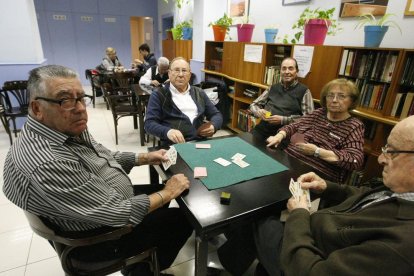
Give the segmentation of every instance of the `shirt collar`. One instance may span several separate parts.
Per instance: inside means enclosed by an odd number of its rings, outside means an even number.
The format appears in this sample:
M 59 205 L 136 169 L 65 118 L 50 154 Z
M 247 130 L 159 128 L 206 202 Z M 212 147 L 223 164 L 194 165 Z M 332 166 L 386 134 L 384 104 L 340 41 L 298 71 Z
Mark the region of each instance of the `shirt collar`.
M 188 94 L 190 90 L 190 85 L 188 84 L 186 91 L 183 93 L 182 93 L 176 89 L 172 83 L 170 83 L 170 91 L 175 94 L 179 94 L 184 95 Z
M 298 81 L 296 78 L 291 84 L 286 86 L 282 81 L 282 85 L 285 90 L 290 90 L 295 87 L 298 83 Z

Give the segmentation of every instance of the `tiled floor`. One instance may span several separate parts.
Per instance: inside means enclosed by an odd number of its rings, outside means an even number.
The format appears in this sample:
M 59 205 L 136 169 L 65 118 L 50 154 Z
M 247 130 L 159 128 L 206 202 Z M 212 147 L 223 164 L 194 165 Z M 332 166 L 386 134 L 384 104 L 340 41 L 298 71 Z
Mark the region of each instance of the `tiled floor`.
M 46 275 L 59 276 L 64 275 L 57 255 L 47 241 L 34 234 L 31 230 L 22 211 L 6 199 L 2 191 L 0 193 L 0 276 L 42 276 Z M 128 117 L 120 120 L 118 129 L 119 141 L 119 145 L 115 145 L 114 126 L 111 112 L 107 110 L 102 98 L 98 98 L 96 108 L 88 107 L 89 121 L 88 126 L 91 132 L 97 140 L 110 149 L 124 151 L 145 152 L 148 148 L 140 146 L 138 130 L 134 130 L 132 126 L 132 119 Z M 177 257 L 172 267 L 166 271 L 178 276 L 189 276 L 194 274 L 194 236 L 190 238 Z M 0 189 L 2 190 L 3 182 L 3 174 L 4 160 L 10 145 L 8 136 L 5 132 L 2 126 L 0 126 Z M 144 166 L 134 168 L 130 174 L 133 183 L 142 184 L 149 183 L 148 167 Z M 216 267 L 221 267 L 216 254 L 216 247 L 210 245 L 209 266 Z M 253 275 L 253 265 L 246 274 L 247 275 Z M 227 131 L 219 131 L 217 135 L 226 135 Z M 222 271 L 221 276 L 230 275 Z M 85 87 L 86 92 L 90 90 L 90 87 Z M 119 272 L 112 275 L 122 275 Z

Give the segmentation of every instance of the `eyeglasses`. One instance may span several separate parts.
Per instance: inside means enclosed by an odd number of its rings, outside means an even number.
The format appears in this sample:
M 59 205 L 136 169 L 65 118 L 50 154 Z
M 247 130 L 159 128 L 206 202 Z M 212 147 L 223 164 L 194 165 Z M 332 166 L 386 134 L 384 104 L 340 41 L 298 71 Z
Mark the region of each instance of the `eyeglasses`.
M 176 69 L 170 69 L 170 71 L 174 74 L 179 75 L 181 73 L 184 75 L 188 74 L 190 71 L 186 69 L 174 68 Z
M 349 95 L 341 94 L 329 94 L 325 97 L 329 100 L 334 100 L 336 98 L 339 100 L 345 100 L 348 96 L 349 98 Z
M 405 153 L 409 153 L 413 154 L 414 152 L 414 151 L 397 150 L 389 150 L 388 148 L 388 144 L 385 145 L 385 146 L 381 148 L 383 154 L 385 158 L 390 159 L 391 159 L 396 156 L 392 154 Z
M 77 102 L 79 102 L 84 106 L 88 106 L 91 102 L 92 101 L 91 96 L 87 95 L 82 95 L 82 96 L 75 98 L 64 98 L 59 100 L 55 99 L 48 98 L 42 97 L 36 97 L 35 100 L 43 100 L 47 102 L 56 103 L 54 104 L 59 104 L 61 108 L 67 111 L 69 111 L 75 109 L 76 107 Z

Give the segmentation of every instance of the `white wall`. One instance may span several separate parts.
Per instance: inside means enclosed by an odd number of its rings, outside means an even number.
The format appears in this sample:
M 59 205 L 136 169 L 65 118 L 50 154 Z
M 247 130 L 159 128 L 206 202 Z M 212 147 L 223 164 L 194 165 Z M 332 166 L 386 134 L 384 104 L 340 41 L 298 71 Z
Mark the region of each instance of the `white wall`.
M 36 14 L 33 0 L 2 0 L 2 13 L 0 17 L 0 32 L 1 36 L 0 51 L 0 64 L 39 64 L 44 61 L 44 57 L 42 49 Z
M 256 26 L 253 35 L 252 41 L 257 42 L 265 42 L 264 29 L 269 26 L 277 24 L 279 27 L 278 37 L 282 37 L 286 34 L 292 36 L 294 32 L 291 27 L 297 19 L 302 11 L 307 7 L 314 9 L 319 7 L 324 9 L 336 7 L 336 17 L 342 25 L 343 31 L 335 36 L 326 36 L 325 45 L 359 46 L 363 46 L 363 40 L 364 34 L 363 29 L 353 30 L 358 20 L 357 18 L 338 18 L 341 0 L 310 0 L 312 2 L 288 6 L 282 6 L 282 0 L 250 0 L 250 7 L 249 18 Z M 207 27 L 210 22 L 216 20 L 224 14 L 227 10 L 227 0 L 190 0 L 190 2 L 195 1 L 193 14 L 189 9 L 180 11 L 180 16 L 187 18 L 193 17 L 194 24 L 193 37 L 193 59 L 200 60 L 204 60 L 204 42 L 207 40 L 213 40 L 213 34 L 211 27 Z M 408 17 L 404 17 L 404 11 L 407 0 L 389 0 L 387 12 L 396 14 L 395 21 L 402 27 L 403 35 L 401 35 L 397 29 L 391 27 L 384 38 L 381 47 L 410 48 L 414 48 L 414 33 L 412 29 L 414 26 L 414 16 Z M 159 0 L 160 19 L 162 14 L 168 12 L 160 8 L 166 5 L 163 0 Z M 230 33 L 233 40 L 237 40 L 237 35 L 235 27 L 232 27 Z M 169 6 L 174 7 L 173 0 L 169 0 Z

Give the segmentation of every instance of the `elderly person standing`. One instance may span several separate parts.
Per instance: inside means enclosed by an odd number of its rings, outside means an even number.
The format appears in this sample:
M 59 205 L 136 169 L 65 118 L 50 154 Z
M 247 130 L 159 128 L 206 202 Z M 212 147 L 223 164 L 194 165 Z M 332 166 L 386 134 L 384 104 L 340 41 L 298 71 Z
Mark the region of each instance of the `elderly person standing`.
M 364 156 L 363 152 L 364 136 L 364 124 L 358 119 L 351 116 L 350 112 L 357 104 L 359 93 L 357 88 L 353 82 L 345 79 L 337 79 L 331 81 L 322 88 L 320 103 L 323 107 L 301 118 L 301 119 L 289 125 L 282 127 L 276 135 L 267 139 L 268 147 L 274 146 L 278 146 L 283 139 L 292 139 L 290 145 L 285 149 L 287 153 L 297 158 L 302 160 L 324 174 L 327 179 L 341 183 L 345 183 L 348 172 L 358 169 L 363 165 Z
M 291 123 L 302 116 L 313 112 L 314 108 L 312 95 L 309 89 L 298 81 L 297 76 L 299 70 L 297 62 L 294 58 L 289 57 L 284 59 L 281 64 L 281 82 L 273 85 L 269 89 L 265 91 L 250 105 L 250 109 L 256 117 L 261 118 L 261 122 L 253 129 L 252 133 L 255 139 L 255 140 L 264 141 L 269 137 L 275 135 L 282 126 Z
M 202 89 L 190 85 L 189 82 L 191 75 L 190 67 L 187 61 L 182 57 L 178 57 L 171 61 L 169 71 L 169 76 L 170 82 L 165 85 L 165 87 L 160 87 L 157 91 L 152 93 L 149 100 L 145 122 L 145 130 L 150 134 L 160 138 L 162 144 L 181 143 L 191 140 L 199 139 L 212 136 L 221 126 L 223 119 L 221 114 L 213 104 Z
M 118 69 L 123 69 L 123 67 L 117 56 L 117 54 L 115 48 L 109 47 L 106 50 L 106 55 L 103 59 L 101 65 L 101 67 L 105 69 L 107 71 L 114 71 Z
M 163 84 L 169 79 L 168 75 L 169 61 L 166 57 L 160 57 L 158 60 L 157 65 L 151 66 L 141 78 L 140 77 L 139 84 L 141 85 L 152 86 L 157 87 Z

